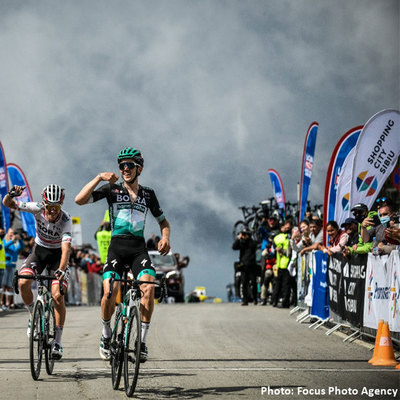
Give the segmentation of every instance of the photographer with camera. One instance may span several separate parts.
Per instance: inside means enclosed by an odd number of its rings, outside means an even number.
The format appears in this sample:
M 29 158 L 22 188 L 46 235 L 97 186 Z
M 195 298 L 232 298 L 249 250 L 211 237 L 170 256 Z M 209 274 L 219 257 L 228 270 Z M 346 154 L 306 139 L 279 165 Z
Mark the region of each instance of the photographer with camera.
M 385 237 L 389 238 L 395 244 L 397 249 L 399 249 L 400 245 L 400 230 L 399 215 L 400 214 L 397 213 L 393 214 L 390 221 L 389 226 L 385 231 Z
M 371 242 L 375 237 L 378 244 L 378 251 L 380 255 L 385 254 L 390 254 L 391 251 L 396 248 L 396 242 L 388 236 L 386 231 L 390 226 L 390 221 L 393 214 L 393 205 L 390 199 L 385 197 L 383 197 L 376 200 L 378 215 L 374 215 L 373 217 L 368 217 L 364 219 L 361 225 L 361 237 L 364 242 Z
M 258 267 L 256 263 L 256 255 L 257 243 L 251 238 L 250 231 L 245 227 L 238 235 L 232 246 L 232 250 L 240 250 L 239 258 L 241 275 L 241 290 L 242 306 L 247 306 L 249 299 L 249 291 L 250 281 L 252 284 L 252 296 L 254 305 L 257 305 L 257 285 L 256 280 Z

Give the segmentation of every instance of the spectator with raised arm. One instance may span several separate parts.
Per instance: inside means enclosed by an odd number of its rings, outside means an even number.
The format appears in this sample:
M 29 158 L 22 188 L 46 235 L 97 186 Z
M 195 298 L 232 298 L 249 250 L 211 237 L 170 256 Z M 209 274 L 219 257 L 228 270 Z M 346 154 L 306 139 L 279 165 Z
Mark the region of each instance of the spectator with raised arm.
M 179 253 L 174 253 L 175 259 L 176 257 L 178 271 L 179 270 L 187 267 L 190 261 L 190 260 L 189 256 L 185 256 L 181 258 Z

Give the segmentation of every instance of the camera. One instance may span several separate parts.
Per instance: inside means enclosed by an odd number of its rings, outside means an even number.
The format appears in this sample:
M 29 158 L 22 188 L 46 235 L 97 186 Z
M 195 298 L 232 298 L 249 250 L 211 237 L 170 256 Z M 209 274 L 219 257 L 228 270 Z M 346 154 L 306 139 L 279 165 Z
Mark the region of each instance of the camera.
M 391 217 L 391 222 L 392 220 L 395 224 L 399 224 L 400 217 L 399 214 L 396 214 Z
M 375 226 L 377 226 L 381 224 L 380 220 L 378 215 L 375 214 L 373 217 L 373 222 Z

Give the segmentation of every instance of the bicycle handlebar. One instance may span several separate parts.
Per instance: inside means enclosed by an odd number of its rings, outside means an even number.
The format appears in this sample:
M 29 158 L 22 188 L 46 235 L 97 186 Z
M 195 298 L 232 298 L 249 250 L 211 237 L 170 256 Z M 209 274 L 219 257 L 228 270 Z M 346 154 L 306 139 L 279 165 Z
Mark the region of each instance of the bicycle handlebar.
M 21 279 L 27 279 L 36 280 L 41 282 L 45 281 L 49 281 L 58 280 L 56 277 L 48 275 L 35 275 L 37 276 L 31 275 L 19 275 L 17 271 L 15 271 L 14 278 L 14 289 L 16 294 L 19 294 L 18 280 Z M 64 293 L 63 286 L 59 285 L 60 294 L 64 297 Z M 59 282 L 62 283 L 62 281 Z
M 167 289 L 165 277 L 161 278 L 161 280 L 159 281 L 144 281 L 133 279 L 135 280 L 129 279 L 119 279 L 115 278 L 115 273 L 112 273 L 109 281 L 110 287 L 109 293 L 107 295 L 107 299 L 110 299 L 112 295 L 114 282 L 121 282 L 126 283 L 131 285 L 136 289 L 140 288 L 141 283 L 142 284 L 151 284 L 159 286 L 161 289 L 160 297 L 157 300 L 161 303 L 166 296 L 167 294 Z

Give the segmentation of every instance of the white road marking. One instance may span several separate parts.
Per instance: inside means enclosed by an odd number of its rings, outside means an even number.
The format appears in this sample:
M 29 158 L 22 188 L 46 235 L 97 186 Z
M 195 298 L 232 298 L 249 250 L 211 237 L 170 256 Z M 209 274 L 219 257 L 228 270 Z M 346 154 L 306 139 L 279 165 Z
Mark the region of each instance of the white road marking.
M 335 368 L 309 368 L 297 367 L 299 368 L 291 367 L 246 367 L 248 368 L 240 367 L 195 367 L 191 368 L 183 367 L 174 367 L 170 368 L 141 368 L 140 372 L 159 372 L 182 371 L 190 371 L 194 372 L 209 371 L 256 371 L 285 371 L 318 372 L 365 372 L 369 373 L 384 372 L 392 372 L 399 373 L 395 368 L 391 369 L 383 368 L 378 369 L 356 368 L 339 369 Z M 107 371 L 111 372 L 109 368 L 67 368 L 63 369 L 59 368 L 55 368 L 55 374 L 65 372 L 73 373 L 80 372 L 86 372 Z M 30 371 L 30 368 L 0 368 L 0 371 Z

